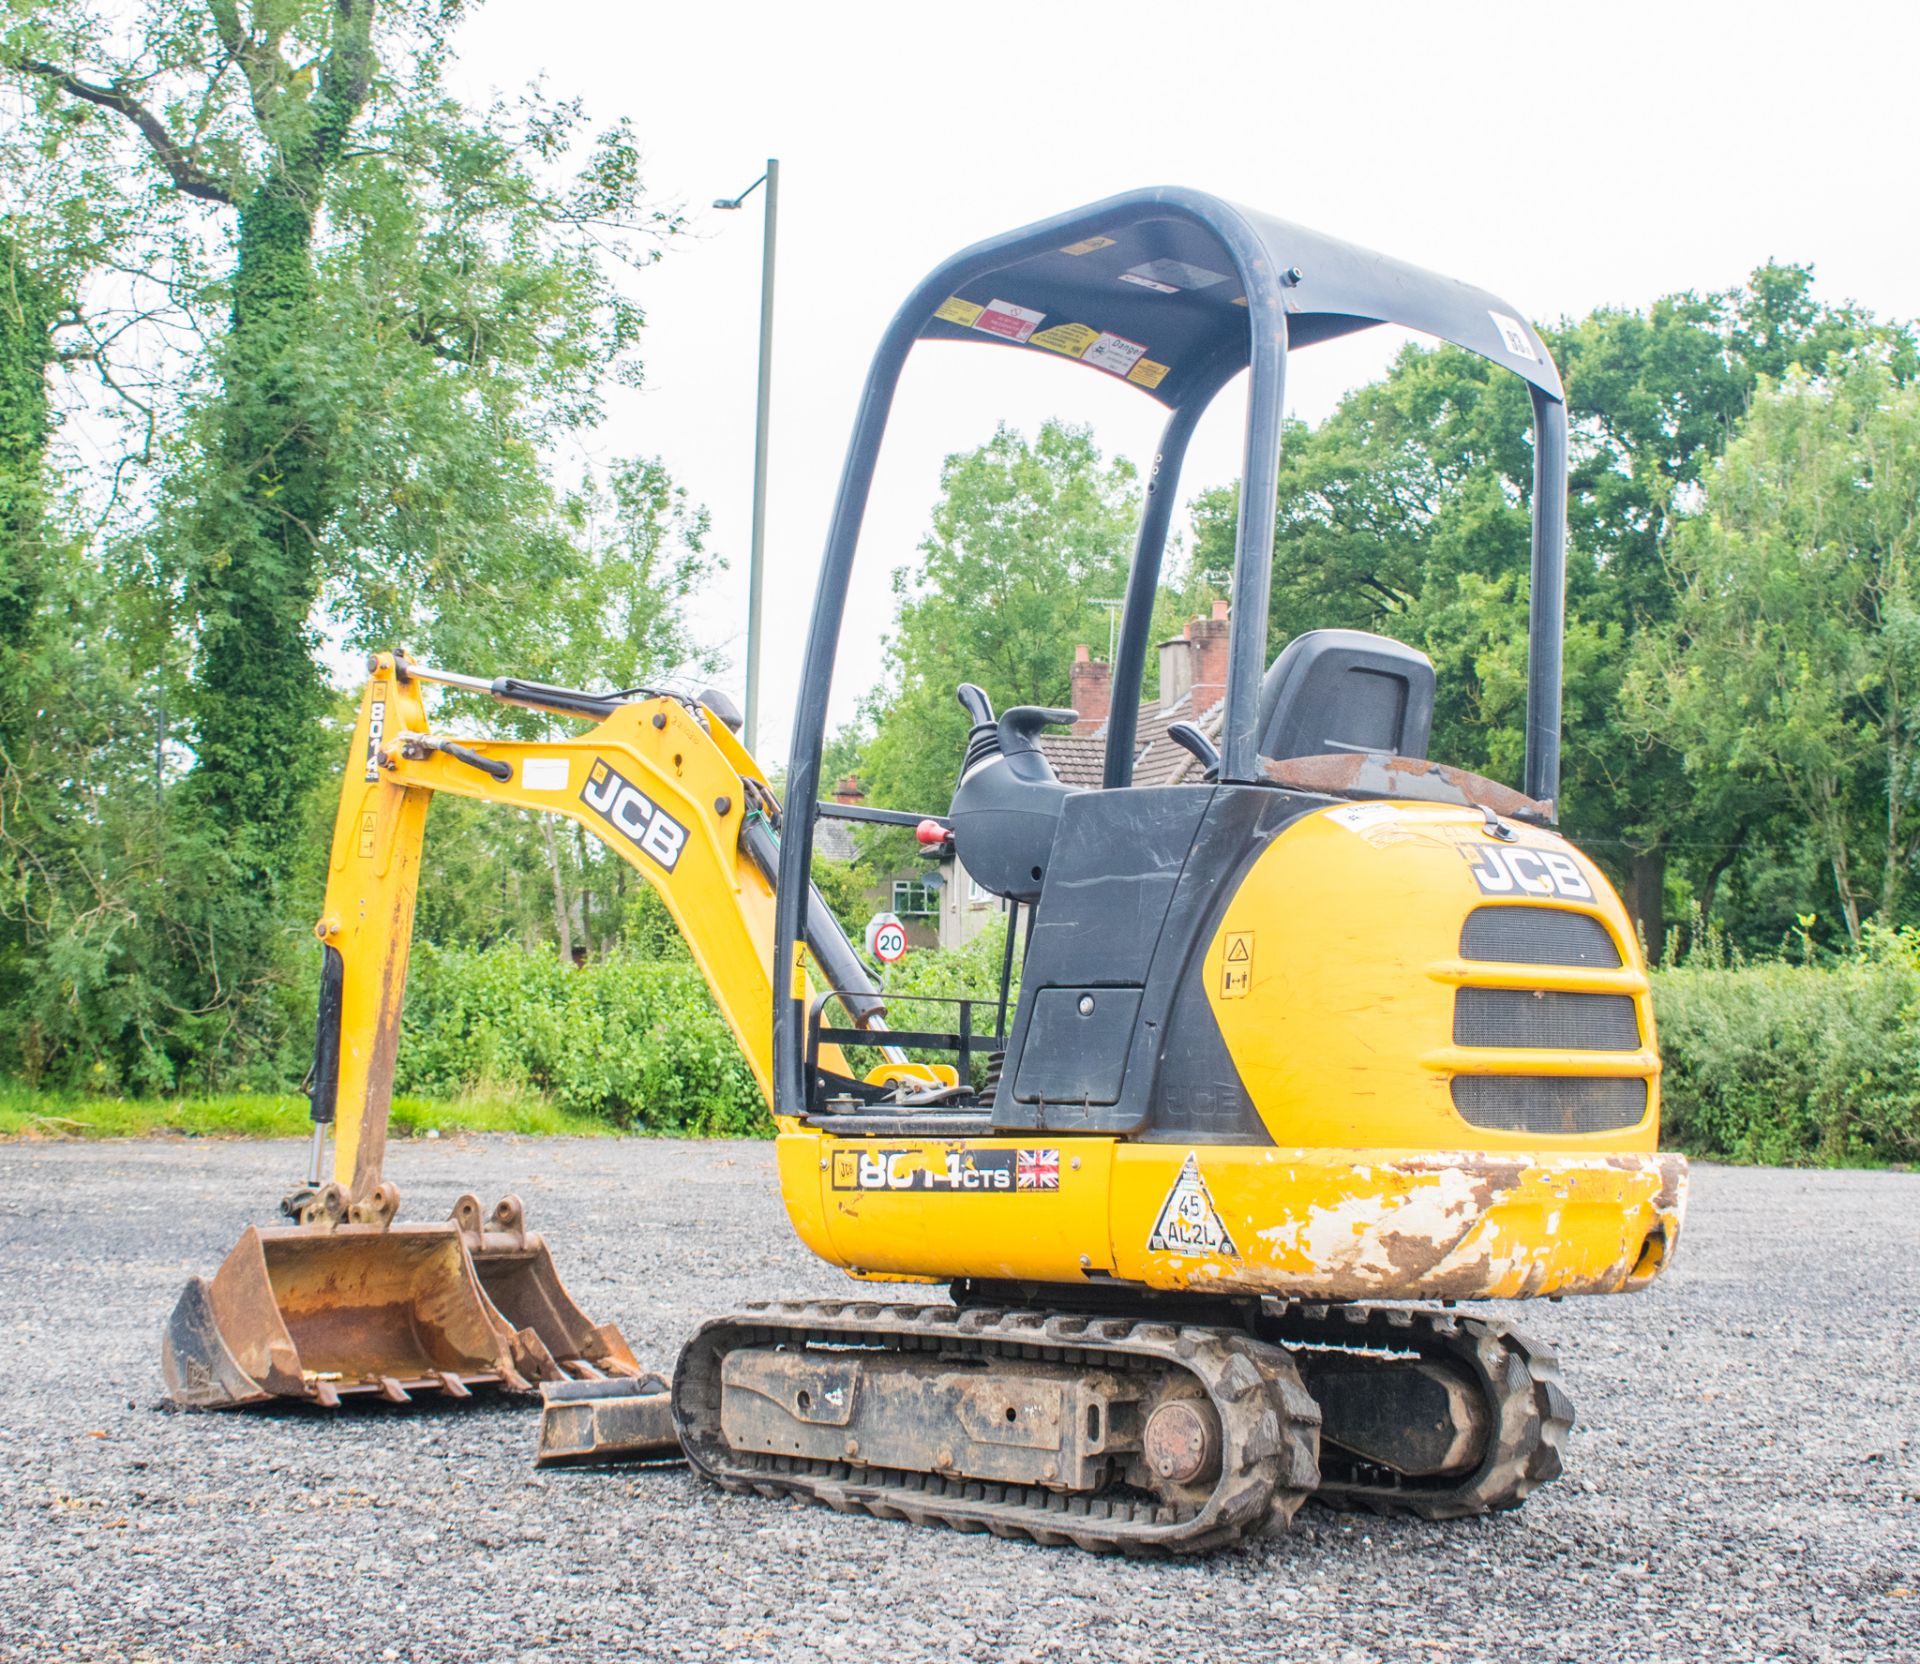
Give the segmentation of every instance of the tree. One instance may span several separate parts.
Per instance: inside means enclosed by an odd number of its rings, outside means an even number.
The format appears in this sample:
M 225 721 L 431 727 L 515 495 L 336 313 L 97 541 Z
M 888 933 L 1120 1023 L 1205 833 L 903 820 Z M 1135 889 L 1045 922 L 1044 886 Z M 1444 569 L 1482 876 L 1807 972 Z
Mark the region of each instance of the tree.
M 1768 385 L 1707 483 L 1705 512 L 1684 524 L 1674 550 L 1681 585 L 1674 638 L 1666 651 L 1649 654 L 1637 687 L 1696 773 L 1729 772 L 1785 799 L 1822 854 L 1850 941 L 1857 947 L 1868 910 L 1895 921 L 1920 836 L 1920 389 L 1898 385 L 1886 366 L 1867 362 L 1823 384 L 1796 369 L 1778 388 Z
M 161 294 L 107 326 L 70 318 L 104 379 L 164 358 L 175 399 L 149 423 L 163 477 L 94 542 L 65 545 L 74 592 L 57 623 L 89 643 L 89 665 L 141 667 L 84 711 L 60 703 L 68 759 L 9 802 L 6 830 L 34 883 L 19 910 L 22 988 L 47 991 L 64 1029 L 35 1016 L 35 1052 L 70 1070 L 92 1055 L 116 1078 L 169 1087 L 179 1072 L 208 1065 L 230 1079 L 278 1075 L 301 1018 L 287 992 L 307 975 L 303 943 L 321 875 L 339 716 L 321 664 L 322 644 L 402 645 L 463 664 L 614 681 L 654 680 L 696 657 L 681 638 L 680 603 L 701 561 L 702 518 L 653 462 L 631 461 L 557 481 L 556 442 L 597 420 L 607 377 L 636 378 L 641 315 L 616 278 L 653 260 L 679 221 L 643 201 L 635 141 L 624 123 L 592 133 L 578 108 L 536 96 L 472 112 L 441 94 L 437 69 L 460 8 L 425 0 L 146 0 L 131 16 L 81 0 L 0 0 L 0 66 L 34 98 L 10 144 L 34 155 L 83 145 L 96 170 L 50 244 L 83 270 L 104 226 L 131 217 L 153 232 L 139 252 L 97 262 L 116 290 L 156 282 Z M 566 848 L 542 860 L 535 828 L 475 831 L 470 869 L 495 886 L 523 864 L 536 882 L 513 909 L 515 925 L 540 916 L 540 889 L 569 863 Z M 152 310 L 178 308 L 188 351 L 169 358 Z M 86 934 L 85 975 L 59 970 Z
M 1852 355 L 1878 354 L 1901 376 L 1914 372 L 1914 340 L 1848 307 L 1825 307 L 1811 299 L 1811 267 L 1768 265 L 1755 270 L 1744 290 L 1665 297 L 1643 312 L 1608 308 L 1546 334 L 1567 384 L 1571 437 L 1562 815 L 1570 831 L 1619 874 L 1629 911 L 1656 952 L 1665 934 L 1668 850 L 1681 848 L 1693 896 L 1711 896 L 1732 857 L 1771 821 L 1771 806 L 1739 781 L 1686 775 L 1676 748 L 1626 709 L 1624 685 L 1639 639 L 1671 628 L 1674 595 L 1665 563 L 1673 526 L 1744 413 L 1760 376 L 1796 361 L 1817 372 Z M 1455 348 L 1406 348 L 1383 383 L 1355 390 L 1319 428 L 1290 427 L 1283 450 L 1272 622 L 1274 652 L 1297 630 L 1328 625 L 1378 629 L 1427 650 L 1438 675 L 1433 754 L 1512 779 L 1520 772 L 1525 686 L 1531 409 L 1523 383 L 1483 359 Z M 1236 501 L 1230 489 L 1201 499 L 1194 514 L 1198 565 L 1216 568 L 1230 562 Z
M 442 411 L 465 402 L 507 429 L 543 396 L 587 421 L 598 375 L 633 343 L 639 315 L 595 284 L 587 234 L 638 210 L 637 154 L 623 128 L 607 133 L 572 190 L 542 189 L 527 165 L 563 152 L 578 112 L 538 109 L 517 134 L 498 111 L 476 125 L 438 94 L 436 65 L 460 8 L 424 0 L 147 1 L 128 34 L 108 15 L 80 3 L 17 12 L 0 60 L 39 91 L 47 122 L 79 110 L 122 125 L 158 193 L 218 210 L 230 251 L 225 328 L 213 360 L 218 389 L 193 429 L 197 457 L 178 480 L 167 543 L 197 642 L 191 706 L 192 796 L 227 848 L 236 892 L 272 894 L 288 872 L 301 833 L 295 806 L 324 768 L 314 740 L 327 698 L 310 615 L 328 580 L 351 575 L 365 544 L 369 453 L 401 454 L 393 397 L 438 380 Z M 465 478 L 520 482 L 538 471 L 524 424 L 458 456 Z M 563 252 L 540 243 L 538 221 L 566 222 L 575 234 Z M 394 378 L 396 353 L 451 373 Z M 335 329 L 355 276 L 366 308 Z M 440 254 L 404 269 L 395 255 Z M 339 234 L 331 269 L 323 229 Z M 407 438 L 444 439 L 444 427 Z
M 916 566 L 896 572 L 897 624 L 887 650 L 891 684 L 869 701 L 876 734 L 865 755 L 871 797 L 896 808 L 938 810 L 945 807 L 961 759 L 968 723 L 954 696 L 961 681 L 981 685 L 999 709 L 1011 704 L 1065 705 L 1074 643 L 1104 638 L 1107 617 L 1093 602 L 1120 594 L 1124 588 L 1140 506 L 1135 469 L 1123 459 L 1104 460 L 1087 429 L 1049 420 L 1032 443 L 1003 425 L 985 446 L 946 458 L 941 496 Z

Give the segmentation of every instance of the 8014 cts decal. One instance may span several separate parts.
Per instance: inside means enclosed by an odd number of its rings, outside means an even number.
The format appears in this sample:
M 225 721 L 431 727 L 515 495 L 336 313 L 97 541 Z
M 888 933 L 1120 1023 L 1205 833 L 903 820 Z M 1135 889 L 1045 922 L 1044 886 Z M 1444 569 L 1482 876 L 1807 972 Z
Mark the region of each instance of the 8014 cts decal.
M 834 1190 L 890 1191 L 909 1190 L 979 1194 L 1021 1191 L 1057 1191 L 1060 1186 L 1059 1149 L 975 1149 L 932 1152 L 916 1149 L 836 1150 L 832 1155 L 831 1183 Z
M 582 801 L 666 870 L 672 872 L 689 837 L 687 828 L 669 815 L 603 759 L 595 759 L 580 795 Z

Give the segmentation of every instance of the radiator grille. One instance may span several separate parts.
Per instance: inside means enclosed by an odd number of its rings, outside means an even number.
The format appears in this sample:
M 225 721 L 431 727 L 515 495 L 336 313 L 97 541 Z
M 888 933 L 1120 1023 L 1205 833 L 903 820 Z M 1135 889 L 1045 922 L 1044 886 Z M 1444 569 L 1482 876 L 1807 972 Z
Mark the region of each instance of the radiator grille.
M 1455 1076 L 1451 1083 L 1454 1105 L 1464 1119 L 1475 1126 L 1503 1131 L 1560 1136 L 1623 1130 L 1641 1122 L 1647 1107 L 1647 1082 L 1641 1078 Z
M 1618 969 L 1622 961 L 1612 937 L 1602 922 L 1588 914 L 1553 908 L 1516 905 L 1477 908 L 1466 917 L 1460 945 L 1461 958 L 1477 961 Z
M 1602 1051 L 1633 1051 L 1639 1047 L 1639 1031 L 1632 998 L 1625 995 L 1462 987 L 1456 993 L 1453 1039 L 1459 1046 Z

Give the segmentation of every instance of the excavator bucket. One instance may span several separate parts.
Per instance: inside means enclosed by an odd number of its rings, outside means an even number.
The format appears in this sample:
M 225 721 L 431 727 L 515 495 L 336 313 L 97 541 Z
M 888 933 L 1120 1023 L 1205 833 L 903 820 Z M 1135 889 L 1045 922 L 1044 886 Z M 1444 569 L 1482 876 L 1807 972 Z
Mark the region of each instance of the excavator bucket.
M 248 1230 L 212 1279 L 194 1278 L 183 1292 L 164 1333 L 162 1362 L 169 1401 L 180 1408 L 212 1409 L 297 1397 L 330 1406 L 355 1393 L 405 1403 L 414 1391 L 433 1390 L 461 1399 L 482 1383 L 525 1393 L 538 1381 L 639 1374 L 624 1341 L 611 1325 L 593 1326 L 566 1293 L 542 1239 L 523 1229 L 520 1202 L 510 1197 L 494 1212 L 501 1229 L 478 1231 L 479 1204 L 464 1195 L 452 1219 L 438 1225 L 320 1224 Z
M 595 1325 L 572 1298 L 559 1276 L 550 1251 L 540 1236 L 525 1230 L 523 1206 L 517 1197 L 503 1198 L 483 1229 L 478 1199 L 469 1194 L 457 1200 L 451 1220 L 461 1228 L 480 1285 L 496 1314 L 513 1331 L 517 1361 L 523 1374 L 536 1381 L 638 1377 L 641 1369 L 619 1330 L 612 1324 Z

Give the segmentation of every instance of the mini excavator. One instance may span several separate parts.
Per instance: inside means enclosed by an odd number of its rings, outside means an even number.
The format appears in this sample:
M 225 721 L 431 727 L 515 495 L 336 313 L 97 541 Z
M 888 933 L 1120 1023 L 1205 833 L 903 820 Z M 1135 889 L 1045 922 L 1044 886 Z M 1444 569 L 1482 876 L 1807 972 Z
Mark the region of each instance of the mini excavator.
M 891 319 L 872 363 L 833 513 L 807 643 L 783 806 L 739 741 L 720 697 L 616 696 L 438 672 L 381 654 L 364 693 L 329 868 L 314 1096 L 317 1160 L 286 1227 L 250 1230 L 214 1280 L 189 1285 L 167 1333 L 166 1372 L 176 1401 L 204 1405 L 557 1380 L 598 1393 L 642 1392 L 630 1351 L 574 1307 L 511 1197 L 486 1221 L 468 1197 L 444 1225 L 397 1225 L 381 1145 L 427 803 L 440 790 L 573 817 L 658 889 L 770 1100 L 783 1201 L 803 1242 L 856 1279 L 947 1284 L 946 1299 L 772 1302 L 704 1322 L 683 1348 L 670 1390 L 674 1432 L 695 1469 L 726 1489 L 814 1499 L 847 1510 L 1125 1553 L 1198 1552 L 1285 1525 L 1304 1500 L 1445 1519 L 1512 1507 L 1559 1471 L 1572 1413 L 1552 1352 L 1505 1322 L 1461 1314 L 1458 1302 L 1637 1290 L 1669 1263 L 1685 1216 L 1685 1161 L 1658 1151 L 1658 1059 L 1645 963 L 1631 923 L 1601 871 L 1557 834 L 1568 422 L 1559 377 L 1538 333 L 1498 297 L 1200 193 L 1165 188 L 1122 195 L 973 246 L 937 267 Z M 1081 364 L 1166 408 L 1118 629 L 1101 786 L 1064 785 L 1039 741 L 1073 712 L 991 706 L 977 687 L 957 690 L 972 723 L 950 805 L 922 816 L 817 801 L 827 700 L 865 507 L 895 387 L 920 341 L 993 346 Z M 1265 660 L 1285 367 L 1288 352 L 1384 323 L 1427 333 L 1520 376 L 1535 415 L 1525 777 L 1516 789 L 1428 758 L 1435 672 L 1416 649 L 1357 630 L 1309 630 Z M 1198 784 L 1134 786 L 1137 711 L 1173 500 L 1198 418 L 1243 370 L 1249 379 L 1226 689 L 1217 731 L 1173 730 L 1203 770 Z M 1013 909 L 999 987 L 970 1000 L 906 1001 L 877 991 L 810 882 L 814 827 L 826 814 L 899 821 Z M 435 681 L 594 724 L 564 743 L 433 734 L 419 689 Z M 321 1183 L 320 1149 L 333 1124 L 334 1179 Z

